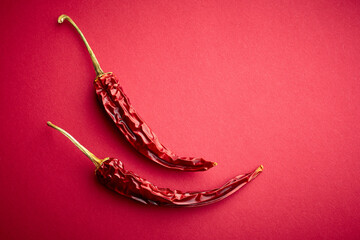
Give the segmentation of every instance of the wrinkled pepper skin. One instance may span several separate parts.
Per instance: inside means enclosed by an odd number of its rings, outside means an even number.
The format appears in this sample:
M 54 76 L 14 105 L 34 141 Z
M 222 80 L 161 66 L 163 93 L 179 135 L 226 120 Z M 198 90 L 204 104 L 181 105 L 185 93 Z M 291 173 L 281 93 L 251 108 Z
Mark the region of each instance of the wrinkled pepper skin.
M 204 158 L 180 157 L 161 144 L 157 137 L 137 113 L 131 104 L 129 99 L 125 94 L 116 76 L 111 73 L 105 73 L 96 78 L 94 84 L 96 91 L 98 97 L 108 114 L 131 145 L 142 154 L 153 161 L 165 167 L 178 170 L 189 171 L 201 171 L 208 170 L 217 164 L 203 159 Z
M 194 192 L 184 192 L 167 188 L 160 188 L 130 171 L 125 170 L 123 164 L 119 159 L 111 158 L 103 162 L 97 169 L 95 173 L 99 181 L 108 188 L 122 195 L 145 204 L 174 207 L 194 207 L 203 206 L 217 202 L 231 195 L 248 183 L 261 173 L 263 168 L 262 166 L 247 174 L 237 176 L 230 180 L 225 184 L 222 187 L 208 191 Z

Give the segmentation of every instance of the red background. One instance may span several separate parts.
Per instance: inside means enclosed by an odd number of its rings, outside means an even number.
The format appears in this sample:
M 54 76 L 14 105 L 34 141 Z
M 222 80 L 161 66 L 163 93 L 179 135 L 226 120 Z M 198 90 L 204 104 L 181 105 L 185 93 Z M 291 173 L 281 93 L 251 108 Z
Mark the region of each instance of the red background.
M 1 46 L 0 63 L 2 76 L 1 85 L 1 110 L 0 239 L 300 239 L 360 239 L 360 211 L 359 163 L 360 121 L 360 4 L 355 1 L 155 1 L 22 1 L 2 0 L 0 6 Z M 113 71 L 122 81 L 122 86 L 137 110 L 167 147 L 184 156 L 201 156 L 218 163 L 217 167 L 202 173 L 182 173 L 160 167 L 139 155 L 122 137 L 96 100 L 93 85 L 95 74 L 88 54 L 78 35 L 69 24 L 57 25 L 57 16 L 67 13 L 80 27 L 93 48 L 104 71 Z M 99 157 L 113 156 L 122 159 L 127 168 L 160 186 L 184 190 L 202 190 L 217 187 L 233 176 L 250 171 L 263 163 L 265 171 L 247 186 L 226 200 L 207 207 L 190 209 L 175 209 L 146 206 L 116 195 L 96 182 L 93 164 L 64 137 L 45 125 L 48 120 L 64 128 Z

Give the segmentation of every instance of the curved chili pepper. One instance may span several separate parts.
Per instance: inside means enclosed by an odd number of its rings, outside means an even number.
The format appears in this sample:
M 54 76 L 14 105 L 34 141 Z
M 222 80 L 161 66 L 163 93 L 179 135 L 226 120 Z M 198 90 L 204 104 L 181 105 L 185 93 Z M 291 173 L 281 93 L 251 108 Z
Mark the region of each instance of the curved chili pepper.
M 130 171 L 125 170 L 122 162 L 115 158 L 106 158 L 102 159 L 98 158 L 84 147 L 72 137 L 69 133 L 48 121 L 48 125 L 59 131 L 67 137 L 95 164 L 96 168 L 95 174 L 100 182 L 108 188 L 122 195 L 140 202 L 146 204 L 164 206 L 194 207 L 208 205 L 219 201 L 231 195 L 252 180 L 261 173 L 263 169 L 262 165 L 255 170 L 249 173 L 243 175 L 239 175 L 233 178 L 219 188 L 208 191 L 184 192 L 167 188 L 161 188 L 142 178 Z
M 120 82 L 113 73 L 104 73 L 101 68 L 93 52 L 82 33 L 72 19 L 66 15 L 62 15 L 58 18 L 58 22 L 61 23 L 65 20 L 69 21 L 74 27 L 80 35 L 88 50 L 94 66 L 97 77 L 95 80 L 94 84 L 98 98 L 102 103 L 107 113 L 111 118 L 130 144 L 139 152 L 151 160 L 165 167 L 178 170 L 189 171 L 202 171 L 207 170 L 218 164 L 215 162 L 207 161 L 202 158 L 184 157 L 180 157 L 162 145 L 157 137 L 137 113 L 130 103 L 128 98 L 120 85 Z

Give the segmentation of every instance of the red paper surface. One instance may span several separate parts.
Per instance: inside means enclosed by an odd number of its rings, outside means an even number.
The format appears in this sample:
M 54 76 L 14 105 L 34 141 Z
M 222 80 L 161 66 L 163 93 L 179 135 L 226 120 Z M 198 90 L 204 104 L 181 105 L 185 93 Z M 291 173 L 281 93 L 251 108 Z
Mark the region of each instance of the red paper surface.
M 300 239 L 359 239 L 360 217 L 359 157 L 360 121 L 360 5 L 355 1 L 116 1 L 4 1 L 0 2 L 1 22 L 0 66 L 2 75 L 0 100 L 1 108 L 0 239 Z M 171 171 L 150 162 L 139 154 L 126 142 L 97 101 L 93 86 L 95 75 L 88 53 L 76 32 L 68 23 L 57 25 L 57 16 L 65 13 L 72 17 L 88 39 L 104 71 L 113 71 L 122 81 L 122 85 L 133 105 L 165 145 L 180 155 L 201 156 L 219 164 L 208 172 L 190 173 Z M 48 120 L 64 128 L 98 157 L 116 156 L 130 169 L 159 186 L 183 190 L 205 190 L 219 186 L 235 175 L 247 172 L 263 163 L 265 171 L 246 187 L 224 201 L 203 208 L 177 209 L 146 206 L 112 193 L 96 181 L 93 164 L 61 134 L 45 125 Z

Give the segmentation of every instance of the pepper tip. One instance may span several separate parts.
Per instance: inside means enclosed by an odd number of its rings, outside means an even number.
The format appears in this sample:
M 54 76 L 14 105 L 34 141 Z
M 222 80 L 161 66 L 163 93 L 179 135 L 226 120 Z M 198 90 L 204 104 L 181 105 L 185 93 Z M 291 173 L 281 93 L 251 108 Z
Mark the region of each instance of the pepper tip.
M 217 166 L 218 165 L 217 162 L 213 162 L 213 166 Z
M 49 121 L 47 121 L 47 125 L 50 126 L 53 124 Z

